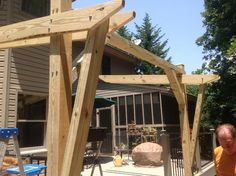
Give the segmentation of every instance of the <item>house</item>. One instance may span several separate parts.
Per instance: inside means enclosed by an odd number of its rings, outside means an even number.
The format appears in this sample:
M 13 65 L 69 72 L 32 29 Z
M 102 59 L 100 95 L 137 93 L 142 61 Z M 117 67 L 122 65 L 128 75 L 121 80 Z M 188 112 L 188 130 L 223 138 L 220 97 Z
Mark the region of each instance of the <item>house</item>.
M 18 127 L 20 131 L 19 142 L 24 153 L 44 152 L 46 148 L 46 131 L 48 107 L 49 71 L 49 45 L 43 45 L 20 48 L 4 49 L 0 49 L 0 121 L 1 127 Z M 104 151 L 111 152 L 114 146 L 123 143 L 127 143 L 128 138 L 127 133 L 127 127 L 129 123 L 135 122 L 138 127 L 157 127 L 159 131 L 163 129 L 172 132 L 178 131 L 179 127 L 179 118 L 178 105 L 173 94 L 170 89 L 151 86 L 123 85 L 109 84 L 101 82 L 97 88 L 97 95 L 103 96 L 115 101 L 116 105 L 112 108 L 102 108 L 97 110 L 94 117 L 93 125 L 100 126 L 106 126 L 109 130 L 108 138 L 104 143 Z M 49 0 L 0 0 L 0 26 L 18 22 L 49 14 Z M 137 60 L 136 58 L 119 50 L 107 45 L 104 52 L 101 74 L 134 74 L 134 67 Z M 82 50 L 84 45 L 82 42 L 73 42 L 73 58 L 76 58 Z M 195 98 L 189 100 L 189 110 L 190 122 L 192 122 L 195 105 Z

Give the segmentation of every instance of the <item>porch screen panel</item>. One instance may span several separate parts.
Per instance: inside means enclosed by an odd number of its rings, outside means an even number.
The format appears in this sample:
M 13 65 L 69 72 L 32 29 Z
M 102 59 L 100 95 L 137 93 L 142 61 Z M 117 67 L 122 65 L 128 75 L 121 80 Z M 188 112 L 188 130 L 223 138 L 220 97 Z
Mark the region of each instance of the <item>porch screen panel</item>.
M 154 123 L 157 124 L 161 124 L 161 117 L 160 104 L 159 97 L 159 93 L 153 93 L 152 95 L 153 109 Z
M 119 97 L 119 115 L 120 125 L 126 125 L 126 120 L 125 105 L 125 97 Z
M 165 124 L 177 124 L 175 125 L 179 124 L 179 115 L 178 104 L 175 98 L 175 97 L 170 96 L 166 95 L 163 95 L 162 98 L 163 117 L 164 117 L 163 119 Z
M 127 115 L 128 123 L 130 124 L 134 122 L 134 113 L 133 100 L 133 96 L 128 96 L 126 97 L 127 99 Z
M 152 124 L 152 118 L 151 107 L 151 103 L 150 94 L 144 94 L 143 97 L 144 108 L 144 112 L 145 124 Z
M 117 127 L 119 124 L 120 124 L 118 114 L 118 104 L 117 105 L 116 107 L 115 105 L 115 123 Z M 119 103 L 118 102 L 118 98 L 116 96 L 115 98 L 111 98 L 111 100 L 117 103 Z
M 136 119 L 136 124 L 143 124 L 142 109 L 142 104 L 141 95 L 135 95 L 135 105 Z

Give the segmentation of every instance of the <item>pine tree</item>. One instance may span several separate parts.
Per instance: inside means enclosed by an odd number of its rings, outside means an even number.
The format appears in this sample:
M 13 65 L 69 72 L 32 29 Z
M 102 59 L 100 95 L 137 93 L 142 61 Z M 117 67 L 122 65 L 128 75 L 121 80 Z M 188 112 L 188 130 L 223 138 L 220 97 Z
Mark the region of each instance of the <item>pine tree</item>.
M 152 26 L 151 19 L 147 13 L 146 13 L 144 18 L 143 21 L 142 25 L 139 25 L 135 24 L 136 29 L 137 33 L 133 36 L 137 39 L 141 40 L 140 46 L 158 56 L 170 62 L 171 61 L 171 57 L 167 58 L 167 53 L 168 55 L 169 48 L 166 48 L 168 41 L 169 40 L 166 40 L 162 41 L 163 38 L 165 34 L 161 34 L 161 28 L 156 26 Z M 138 74 L 164 74 L 163 70 L 158 67 L 148 63 L 140 60 L 135 69 Z
M 133 33 L 128 30 L 127 26 L 122 26 L 124 27 L 119 28 L 117 31 L 118 34 L 123 37 L 129 40 L 131 40 L 133 36 Z

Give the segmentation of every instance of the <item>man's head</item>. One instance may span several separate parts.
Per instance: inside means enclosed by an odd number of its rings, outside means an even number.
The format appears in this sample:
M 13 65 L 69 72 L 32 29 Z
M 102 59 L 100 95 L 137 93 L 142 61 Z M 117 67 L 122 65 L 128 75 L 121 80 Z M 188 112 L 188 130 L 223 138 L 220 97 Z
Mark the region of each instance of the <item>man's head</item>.
M 236 152 L 236 130 L 233 125 L 229 124 L 222 124 L 224 125 L 219 125 L 216 130 L 216 135 L 218 140 L 220 144 L 223 148 L 224 150 L 227 154 L 231 154 L 235 152 Z

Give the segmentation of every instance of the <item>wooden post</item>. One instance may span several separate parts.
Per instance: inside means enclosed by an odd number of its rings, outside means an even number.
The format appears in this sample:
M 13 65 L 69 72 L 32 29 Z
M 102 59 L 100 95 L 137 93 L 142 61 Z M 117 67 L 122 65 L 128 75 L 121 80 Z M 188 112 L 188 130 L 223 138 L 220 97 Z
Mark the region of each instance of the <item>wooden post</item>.
M 190 153 L 191 151 L 191 156 L 190 160 L 192 166 L 193 165 L 196 149 L 198 138 L 200 124 L 202 112 L 203 103 L 204 99 L 206 84 L 202 84 L 199 86 L 199 90 L 196 105 L 194 117 L 193 127 L 192 132 L 191 144 L 191 148 Z
M 107 20 L 96 29 L 89 31 L 84 51 L 84 57 L 81 66 L 80 75 L 77 88 L 77 92 L 74 105 L 69 131 L 67 143 L 66 148 L 64 155 L 65 156 L 63 161 L 62 170 L 61 176 L 76 176 L 80 175 L 82 169 L 83 159 L 84 154 L 89 130 L 89 125 L 91 120 L 92 112 L 98 79 L 99 74 L 101 66 L 105 40 L 106 34 L 107 34 L 109 21 Z
M 72 60 L 71 56 L 72 50 L 72 43 L 71 34 L 63 34 L 61 35 L 56 35 L 51 37 L 50 42 L 50 53 L 49 84 L 49 111 L 48 115 L 47 138 L 47 147 L 48 151 L 47 158 L 48 156 L 47 164 L 48 168 L 47 171 L 49 176 L 55 175 L 59 176 L 61 172 L 62 163 L 64 155 L 71 114 L 72 109 L 71 92 L 71 80 Z M 51 0 L 51 15 L 53 15 L 71 9 L 71 0 Z
M 160 136 L 161 144 L 163 149 L 162 156 L 164 168 L 164 176 L 172 176 L 171 167 L 171 161 L 170 146 L 170 142 L 169 135 L 165 133 L 165 130 L 161 130 L 162 134 Z
M 170 82 L 170 85 L 172 89 L 178 103 L 179 108 L 180 126 L 181 131 L 182 147 L 183 155 L 184 167 L 184 171 L 186 176 L 191 176 L 192 174 L 192 166 L 190 162 L 190 135 L 189 128 L 188 109 L 188 105 L 186 89 L 185 85 L 181 83 L 182 74 L 177 74 L 175 70 L 171 69 L 165 69 L 165 72 Z M 183 67 L 182 70 L 184 72 Z
M 180 117 L 181 134 L 182 140 L 182 145 L 183 157 L 184 171 L 185 175 L 191 176 L 192 174 L 192 166 L 190 162 L 190 139 L 189 124 L 188 117 L 187 104 L 183 104 L 185 105 L 179 105 Z
M 111 108 L 111 114 L 112 128 L 112 151 L 114 154 L 114 148 L 116 145 L 116 130 L 115 126 L 116 128 L 115 115 L 115 105 L 112 105 Z

